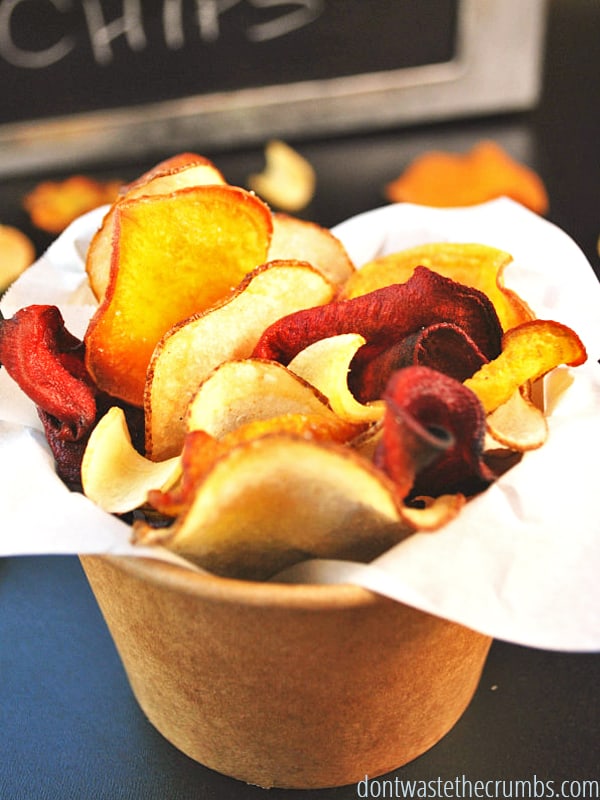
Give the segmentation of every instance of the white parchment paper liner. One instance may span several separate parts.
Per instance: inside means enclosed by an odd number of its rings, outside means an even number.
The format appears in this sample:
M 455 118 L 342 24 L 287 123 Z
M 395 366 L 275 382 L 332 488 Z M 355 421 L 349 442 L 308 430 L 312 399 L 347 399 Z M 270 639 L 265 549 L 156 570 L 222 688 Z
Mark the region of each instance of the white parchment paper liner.
M 515 259 L 506 272 L 506 283 L 526 300 L 539 318 L 557 319 L 577 330 L 588 350 L 588 363 L 575 369 L 559 368 L 551 380 L 572 382 L 551 407 L 549 440 L 541 449 L 526 454 L 520 463 L 464 508 L 458 518 L 436 534 L 417 534 L 368 565 L 334 561 L 310 561 L 289 570 L 285 579 L 327 583 L 351 582 L 507 641 L 549 649 L 580 651 L 600 650 L 600 516 L 597 495 L 598 455 L 600 451 L 600 285 L 581 250 L 563 231 L 507 199 L 502 199 L 471 208 L 443 210 L 401 204 L 377 209 L 347 221 L 334 230 L 358 265 L 376 256 L 427 242 L 450 241 L 485 243 L 509 251 Z M 68 491 L 56 476 L 34 407 L 0 369 L 0 555 L 104 553 L 171 558 L 165 551 L 136 548 L 129 541 L 129 527 L 97 508 L 83 496 Z M 54 303 L 60 307 L 69 330 L 81 337 L 94 306 L 82 266 L 85 250 L 105 211 L 100 209 L 77 220 L 6 294 L 0 306 L 6 318 L 30 303 Z

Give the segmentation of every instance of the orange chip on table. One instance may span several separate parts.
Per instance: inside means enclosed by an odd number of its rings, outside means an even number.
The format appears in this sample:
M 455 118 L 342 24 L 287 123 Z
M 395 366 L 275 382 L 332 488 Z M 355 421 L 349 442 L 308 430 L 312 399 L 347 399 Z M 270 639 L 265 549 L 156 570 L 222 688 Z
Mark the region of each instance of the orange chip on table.
M 511 198 L 539 214 L 546 214 L 549 204 L 547 192 L 543 182 L 535 171 L 513 159 L 495 142 L 486 140 L 476 144 L 468 153 L 460 154 L 434 150 L 429 151 L 414 160 L 400 176 L 385 187 L 386 197 L 393 202 L 407 202 L 438 207 L 471 206 L 503 196 Z
M 84 175 L 74 175 L 63 181 L 46 181 L 38 184 L 23 200 L 23 205 L 35 226 L 47 232 L 56 234 L 62 232 L 70 223 L 83 214 L 105 204 L 111 203 L 116 199 L 122 184 L 121 180 L 99 181 Z

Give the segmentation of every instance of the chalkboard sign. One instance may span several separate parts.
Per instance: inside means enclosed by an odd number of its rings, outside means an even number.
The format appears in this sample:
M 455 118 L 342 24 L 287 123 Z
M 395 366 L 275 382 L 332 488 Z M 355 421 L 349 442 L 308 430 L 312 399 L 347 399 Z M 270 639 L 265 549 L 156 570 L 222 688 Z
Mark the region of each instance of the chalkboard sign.
M 451 115 L 521 107 L 531 102 L 537 90 L 543 0 L 520 0 L 518 14 L 503 0 L 246 0 L 0 0 L 0 173 L 46 165 L 150 152 L 169 143 L 173 148 L 239 144 L 275 136 L 294 137 L 369 128 Z

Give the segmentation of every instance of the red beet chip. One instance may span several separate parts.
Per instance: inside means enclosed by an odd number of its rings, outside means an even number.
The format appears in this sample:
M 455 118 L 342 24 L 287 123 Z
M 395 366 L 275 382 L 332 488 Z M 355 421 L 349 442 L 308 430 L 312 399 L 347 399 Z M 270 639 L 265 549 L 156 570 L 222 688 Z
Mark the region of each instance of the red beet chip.
M 417 267 L 409 280 L 401 284 L 393 284 L 352 299 L 335 301 L 322 306 L 299 311 L 284 317 L 267 328 L 254 349 L 253 356 L 276 360 L 286 364 L 301 350 L 318 340 L 339 334 L 360 333 L 367 343 L 357 354 L 357 363 L 364 363 L 407 336 L 436 323 L 450 322 L 462 329 L 489 361 L 500 353 L 502 330 L 493 304 L 483 293 L 440 275 L 424 267 Z
M 96 418 L 96 390 L 86 372 L 83 360 L 84 352 L 82 342 L 66 329 L 62 315 L 57 307 L 46 305 L 31 305 L 20 310 L 10 319 L 0 321 L 0 362 L 20 387 L 41 410 L 57 420 L 56 435 L 63 440 L 77 441 L 88 433 Z
M 461 382 L 470 377 L 488 360 L 475 343 L 463 330 L 453 323 L 442 322 L 430 326 L 407 336 L 379 353 L 370 360 L 362 359 L 362 363 L 353 363 L 349 378 L 350 389 L 360 402 L 366 403 L 381 397 L 393 372 L 401 368 L 411 366 L 427 366 L 437 370 Z
M 425 495 L 435 497 L 444 494 L 462 493 L 469 496 L 484 490 L 495 478 L 482 459 L 485 430 L 485 412 L 476 395 L 456 380 L 428 367 L 414 366 L 399 370 L 393 374 L 383 395 L 386 407 L 382 442 L 376 457 L 377 464 L 394 480 L 402 497 Z M 415 476 L 411 486 L 407 480 L 412 463 Z

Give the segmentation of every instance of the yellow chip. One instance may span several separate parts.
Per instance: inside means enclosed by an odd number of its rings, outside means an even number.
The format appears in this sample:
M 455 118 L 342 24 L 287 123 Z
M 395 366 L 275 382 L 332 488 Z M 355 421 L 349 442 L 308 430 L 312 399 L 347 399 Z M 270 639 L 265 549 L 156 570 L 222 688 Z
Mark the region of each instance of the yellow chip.
M 484 365 L 470 378 L 464 382 L 479 398 L 488 414 L 510 400 L 514 392 L 529 381 L 535 381 L 559 365 L 577 366 L 585 362 L 587 355 L 583 344 L 575 332 L 565 325 L 552 320 L 533 320 L 510 330 L 503 337 L 502 351 L 496 359 Z

